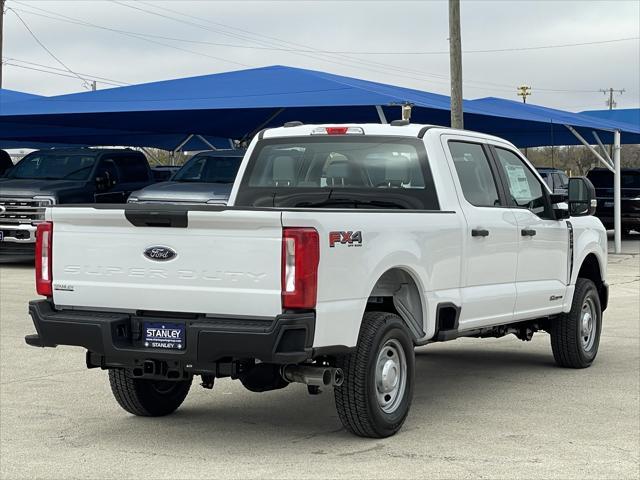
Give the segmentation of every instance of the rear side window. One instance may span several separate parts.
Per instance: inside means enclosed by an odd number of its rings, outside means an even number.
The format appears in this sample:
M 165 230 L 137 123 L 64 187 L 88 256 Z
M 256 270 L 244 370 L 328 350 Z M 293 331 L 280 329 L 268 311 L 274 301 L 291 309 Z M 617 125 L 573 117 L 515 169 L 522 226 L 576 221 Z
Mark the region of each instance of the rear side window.
M 185 164 L 172 180 L 182 182 L 232 183 L 233 183 L 242 160 L 242 157 L 225 157 L 202 155 L 198 155 Z
M 120 182 L 144 182 L 149 180 L 149 169 L 147 161 L 143 158 L 137 155 L 130 155 L 128 156 L 120 156 L 113 158 L 116 164 L 120 173 Z
M 465 142 L 449 141 L 449 147 L 463 192 L 465 199 L 474 206 L 485 207 L 499 206 L 501 203 L 498 195 L 496 183 L 487 156 L 483 147 L 479 144 Z
M 249 161 L 236 203 L 240 205 L 294 207 L 358 208 L 388 208 L 434 210 L 439 208 L 424 146 L 418 139 L 395 137 L 345 137 L 332 138 L 322 137 L 287 138 L 264 140 L 256 148 Z

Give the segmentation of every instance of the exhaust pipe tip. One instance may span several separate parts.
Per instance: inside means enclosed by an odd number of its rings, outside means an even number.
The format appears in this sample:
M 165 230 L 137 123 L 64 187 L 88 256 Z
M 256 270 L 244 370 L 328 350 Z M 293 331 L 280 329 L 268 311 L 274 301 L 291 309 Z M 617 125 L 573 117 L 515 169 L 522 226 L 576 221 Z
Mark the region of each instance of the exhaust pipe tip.
M 341 369 L 326 367 L 322 367 L 299 365 L 286 365 L 281 370 L 281 375 L 286 381 L 291 383 L 296 382 L 318 387 L 338 386 L 342 385 L 344 376 Z
M 339 387 L 343 385 L 344 381 L 344 373 L 341 368 L 336 368 L 333 370 L 332 381 L 332 385 L 335 387 Z

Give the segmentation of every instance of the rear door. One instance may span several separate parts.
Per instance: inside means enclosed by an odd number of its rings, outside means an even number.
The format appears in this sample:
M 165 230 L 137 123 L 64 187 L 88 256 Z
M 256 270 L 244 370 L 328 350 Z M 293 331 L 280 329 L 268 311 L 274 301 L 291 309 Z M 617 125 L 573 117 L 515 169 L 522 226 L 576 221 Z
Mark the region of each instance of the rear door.
M 517 294 L 515 313 L 515 319 L 526 319 L 560 312 L 563 304 L 568 274 L 568 222 L 555 220 L 548 194 L 541 180 L 533 173 L 533 169 L 514 150 L 495 145 L 492 149 L 507 191 L 512 209 L 517 221 L 518 231 Z
M 464 242 L 463 262 L 462 305 L 459 324 L 461 330 L 487 325 L 505 323 L 511 321 L 515 304 L 516 292 L 515 282 L 518 251 L 517 224 L 513 210 L 507 206 L 498 175 L 490 161 L 490 153 L 487 145 L 478 142 L 477 138 L 466 138 L 462 136 L 443 136 L 443 145 L 451 161 L 458 195 L 467 225 Z
M 212 209 L 188 210 L 177 206 L 151 209 L 147 206 L 125 205 L 120 208 L 88 208 L 60 207 L 52 209 L 53 232 L 53 299 L 56 306 L 116 310 L 135 310 L 194 313 L 216 315 L 273 316 L 281 312 L 281 245 L 282 233 L 280 212 Z

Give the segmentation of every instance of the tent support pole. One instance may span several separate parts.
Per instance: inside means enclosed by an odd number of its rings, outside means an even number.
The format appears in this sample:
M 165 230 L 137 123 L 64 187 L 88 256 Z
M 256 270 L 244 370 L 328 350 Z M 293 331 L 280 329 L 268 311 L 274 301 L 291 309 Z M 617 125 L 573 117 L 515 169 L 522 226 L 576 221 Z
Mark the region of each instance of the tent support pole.
M 182 149 L 194 136 L 194 134 L 189 134 L 187 137 L 172 150 L 172 153 L 174 153 Z
M 199 139 L 213 150 L 217 150 L 217 148 L 211 144 L 208 140 L 201 135 L 200 136 L 199 134 L 195 136 Z
M 614 143 L 613 148 L 614 168 L 615 169 L 614 176 L 614 237 L 615 253 L 621 253 L 621 235 L 622 231 L 621 222 L 621 169 L 620 164 L 621 142 L 621 135 L 619 130 L 614 131 Z
M 243 137 L 240 142 L 242 143 L 248 139 L 252 138 L 260 131 L 264 128 L 273 120 L 285 110 L 285 108 L 279 108 L 269 117 L 263 122 L 254 130 Z
M 595 131 L 592 132 L 597 142 L 600 147 L 602 154 L 609 164 L 609 165 L 613 166 L 613 161 L 609 155 L 609 154 L 603 144 L 597 132 Z
M 152 158 L 154 160 L 159 163 L 158 158 L 146 147 L 142 147 L 141 149 L 147 156 Z
M 388 122 L 386 118 L 385 114 L 381 106 L 378 105 L 375 107 L 381 124 L 387 124 Z
M 614 168 L 594 149 L 575 129 L 569 125 L 565 125 L 566 128 L 570 130 L 573 135 L 586 147 L 594 154 L 598 160 L 606 166 L 609 170 L 614 171 Z

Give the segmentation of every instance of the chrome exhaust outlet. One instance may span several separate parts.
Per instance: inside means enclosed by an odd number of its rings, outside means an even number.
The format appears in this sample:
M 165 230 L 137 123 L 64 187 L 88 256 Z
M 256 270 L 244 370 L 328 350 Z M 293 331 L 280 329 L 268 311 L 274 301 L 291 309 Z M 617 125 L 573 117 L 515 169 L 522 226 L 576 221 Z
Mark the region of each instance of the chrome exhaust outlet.
M 312 386 L 325 387 L 332 386 L 338 386 L 342 385 L 344 376 L 342 370 L 337 368 L 313 366 L 293 365 L 287 365 L 282 367 L 281 372 L 282 377 L 289 383 L 301 383 Z
M 342 369 L 340 368 L 333 368 L 332 371 L 332 385 L 336 387 L 342 386 L 344 382 L 344 374 Z

